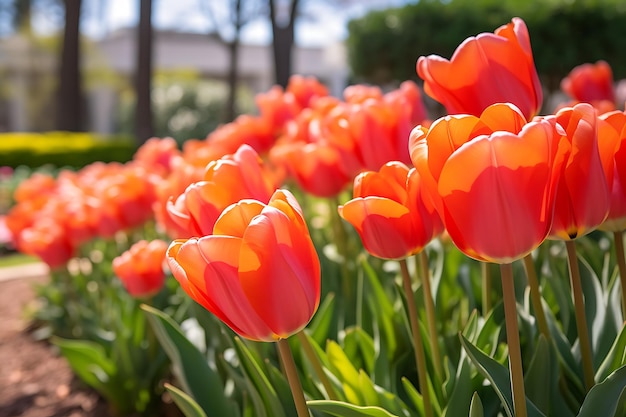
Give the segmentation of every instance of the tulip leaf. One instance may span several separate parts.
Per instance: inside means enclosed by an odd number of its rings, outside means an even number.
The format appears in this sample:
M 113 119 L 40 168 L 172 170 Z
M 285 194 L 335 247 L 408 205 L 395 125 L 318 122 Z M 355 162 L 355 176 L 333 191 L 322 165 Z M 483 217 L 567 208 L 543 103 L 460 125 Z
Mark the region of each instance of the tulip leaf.
M 621 405 L 621 410 L 618 409 L 621 403 L 620 399 L 626 391 L 626 365 L 615 371 L 602 382 L 594 386 L 587 394 L 577 417 L 595 417 L 599 416 L 614 417 L 625 415 L 621 413 L 618 414 L 618 410 L 623 412 L 624 404 Z
M 558 359 L 555 348 L 546 339 L 543 335 L 539 335 L 534 354 L 524 376 L 527 397 L 546 415 L 552 415 L 558 411 L 558 415 L 562 417 L 574 417 L 574 412 L 570 410 L 562 396 L 559 385 L 559 372 Z
M 367 299 L 371 312 L 385 336 L 380 340 L 384 340 L 387 345 L 387 349 L 390 359 L 394 355 L 397 348 L 397 343 L 398 337 L 392 318 L 395 317 L 395 311 L 393 305 L 389 300 L 388 296 L 385 292 L 375 271 L 368 262 L 365 257 L 362 264 L 371 291 L 367 291 Z
M 63 357 L 65 357 L 74 373 L 84 382 L 98 391 L 100 394 L 117 407 L 123 410 L 129 409 L 130 404 L 125 404 L 128 396 L 123 386 L 118 379 L 117 375 L 118 371 L 116 365 L 107 356 L 103 346 L 93 341 L 81 340 L 70 340 L 54 337 L 51 342 L 59 347 Z
M 481 351 L 464 337 L 460 335 L 462 345 L 472 362 L 477 368 L 481 374 L 489 380 L 501 401 L 506 413 L 510 417 L 514 417 L 512 395 L 509 370 L 502 365 L 491 358 Z M 526 400 L 528 417 L 546 417 L 528 398 Z
M 333 323 L 334 317 L 335 296 L 334 293 L 329 293 L 324 299 L 308 326 L 311 336 L 317 343 L 319 345 L 323 344 L 329 337 L 329 332 Z
M 234 415 L 237 406 L 227 399 L 224 393 L 224 385 L 217 371 L 210 367 L 204 355 L 187 339 L 178 325 L 173 319 L 164 313 L 150 306 L 142 305 L 141 308 L 145 311 L 159 341 L 172 362 L 174 371 L 183 387 L 184 392 L 188 393 L 200 406 L 208 417 L 216 416 Z
M 460 416 L 464 414 L 468 408 L 472 400 L 472 394 L 475 388 L 472 385 L 472 379 L 471 364 L 464 350 L 462 352 L 458 368 L 455 375 L 451 376 L 454 385 L 451 393 L 448 399 L 447 406 L 444 410 L 444 415 L 449 417 Z
M 338 401 L 324 400 L 315 400 L 313 401 L 308 401 L 307 404 L 310 409 L 320 411 L 338 417 L 399 417 L 390 413 L 382 408 L 375 406 L 359 406 L 352 404 Z
M 330 369 L 336 376 L 343 385 L 346 398 L 349 402 L 360 404 L 364 404 L 364 400 L 359 390 L 359 373 L 354 367 L 351 360 L 347 357 L 345 353 L 337 343 L 333 341 L 327 341 L 326 352 Z
M 165 387 L 172 397 L 173 400 L 181 411 L 186 417 L 207 417 L 205 413 L 202 409 L 193 398 L 179 389 L 169 384 L 165 383 L 164 385 Z
M 613 345 L 601 365 L 598 369 L 595 376 L 595 381 L 602 381 L 606 379 L 610 373 L 624 365 L 626 365 L 626 325 L 624 325 L 621 332 L 615 340 Z
M 243 370 L 246 377 L 258 392 L 261 398 L 268 415 L 274 417 L 285 417 L 285 411 L 274 388 L 253 354 L 239 337 L 235 337 L 235 348 Z
M 472 396 L 470 405 L 469 410 L 469 417 L 484 417 L 484 411 L 482 403 L 479 396 L 477 392 L 475 392 Z

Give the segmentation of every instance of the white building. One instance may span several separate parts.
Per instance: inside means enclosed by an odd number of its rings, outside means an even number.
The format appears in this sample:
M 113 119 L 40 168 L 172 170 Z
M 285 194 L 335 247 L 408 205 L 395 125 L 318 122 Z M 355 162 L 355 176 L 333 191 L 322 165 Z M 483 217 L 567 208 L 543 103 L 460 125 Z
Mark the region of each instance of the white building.
M 3 104 L 0 109 L 0 130 L 11 131 L 33 130 L 32 118 L 36 116 L 37 110 L 28 105 L 28 95 L 32 88 L 29 83 L 42 74 L 56 74 L 56 54 L 32 47 L 26 39 L 17 36 L 0 41 L 0 73 L 2 81 Z M 214 37 L 204 34 L 167 31 L 155 31 L 153 42 L 153 63 L 155 71 L 164 70 L 193 70 L 204 79 L 225 80 L 228 73 L 228 47 Z M 134 74 L 136 62 L 136 28 L 128 28 L 116 31 L 83 49 L 83 68 L 86 74 L 93 70 L 102 69 L 130 80 Z M 346 84 L 348 72 L 344 49 L 342 43 L 324 48 L 308 48 L 296 47 L 293 52 L 293 73 L 315 76 L 328 86 L 332 94 L 340 95 Z M 273 84 L 273 62 L 271 45 L 241 45 L 239 51 L 239 66 L 240 82 L 248 86 L 255 93 L 267 91 Z M 106 84 L 86 83 L 84 87 L 87 98 L 91 123 L 90 130 L 103 133 L 111 133 L 115 123 L 116 89 Z

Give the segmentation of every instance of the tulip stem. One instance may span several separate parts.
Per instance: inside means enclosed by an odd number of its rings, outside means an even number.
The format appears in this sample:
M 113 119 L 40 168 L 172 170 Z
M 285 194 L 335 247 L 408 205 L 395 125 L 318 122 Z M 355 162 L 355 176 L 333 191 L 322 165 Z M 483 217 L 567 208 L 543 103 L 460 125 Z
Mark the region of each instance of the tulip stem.
M 583 368 L 584 379 L 586 391 L 589 391 L 595 384 L 592 356 L 585 311 L 582 287 L 580 274 L 576 252 L 575 242 L 572 240 L 565 240 L 566 244 L 571 285 L 574 299 L 575 315 Z
M 624 250 L 623 235 L 623 231 L 614 232 L 614 238 L 617 261 L 618 266 L 619 270 L 621 289 L 622 295 L 622 314 L 625 321 L 626 321 L 626 262 Z
M 319 358 L 315 352 L 306 334 L 305 334 L 303 330 L 297 333 L 297 336 L 308 359 L 318 377 L 325 389 L 329 399 L 334 400 L 340 400 L 332 384 L 324 371 Z
M 505 311 L 505 321 L 507 342 L 509 353 L 509 365 L 515 417 L 527 417 L 526 401 L 519 335 L 517 309 L 513 276 L 512 264 L 500 264 L 504 307 Z
M 422 276 L 423 294 L 427 321 L 431 347 L 433 358 L 435 374 L 440 382 L 442 379 L 443 373 L 441 356 L 439 348 L 438 337 L 436 325 L 435 308 L 430 282 L 430 273 L 428 256 L 425 250 L 420 251 L 420 260 L 422 271 Z
M 488 262 L 481 262 L 482 288 L 482 306 L 483 316 L 486 317 L 491 309 L 491 301 L 490 297 L 491 283 L 491 277 L 490 266 Z
M 289 343 L 286 339 L 280 339 L 277 341 L 278 349 L 292 394 L 294 401 L 298 417 L 310 417 L 304 394 L 297 371 Z
M 543 334 L 547 341 L 551 341 L 551 337 L 545 313 L 542 302 L 538 278 L 536 272 L 534 262 L 530 253 L 523 258 L 523 261 L 530 289 L 530 294 L 539 330 L 541 334 Z
M 406 299 L 414 347 L 414 351 L 420 388 L 423 400 L 425 417 L 433 417 L 434 414 L 429 392 L 428 379 L 423 341 L 421 335 L 418 316 L 411 284 L 411 280 L 407 264 L 406 259 L 399 260 Z

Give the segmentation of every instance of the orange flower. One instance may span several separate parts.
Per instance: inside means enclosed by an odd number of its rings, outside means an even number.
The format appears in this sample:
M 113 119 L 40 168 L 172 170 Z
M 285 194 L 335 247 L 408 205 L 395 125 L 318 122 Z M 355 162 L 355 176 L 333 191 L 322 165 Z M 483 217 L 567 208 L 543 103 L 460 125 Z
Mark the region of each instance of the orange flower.
M 385 259 L 402 259 L 418 252 L 434 237 L 442 231 L 443 227 L 440 220 L 433 207 L 424 200 L 421 193 L 421 181 L 416 169 L 410 169 L 400 162 L 393 161 L 384 165 L 379 172 L 368 171 L 357 176 L 354 181 L 353 194 L 354 198 L 338 208 L 340 216 L 353 225 L 359 234 L 366 250 L 374 256 Z
M 475 37 L 468 38 L 458 47 L 449 61 L 437 55 L 423 56 L 417 60 L 417 73 L 424 81 L 424 89 L 427 94 L 444 105 L 449 114 L 465 113 L 477 116 L 489 105 L 500 102 L 508 102 L 516 104 L 528 120 L 537 114 L 541 107 L 543 98 L 541 86 L 534 63 L 527 27 L 521 18 L 513 18 L 512 22 L 497 29 L 494 34 L 482 33 Z
M 17 242 L 17 249 L 23 253 L 33 255 L 38 257 L 52 269 L 64 266 L 72 257 L 75 252 L 75 248 L 71 243 L 68 238 L 63 227 L 50 218 L 42 218 L 32 225 L 22 231 Z
M 114 272 L 122 282 L 128 293 L 134 297 L 140 298 L 149 297 L 159 292 L 163 286 L 165 278 L 163 266 L 168 245 L 165 241 L 159 240 L 154 240 L 149 242 L 145 240 L 141 240 L 132 245 L 130 249 L 114 259 L 112 264 Z
M 444 163 L 438 183 L 438 191 L 442 200 L 444 224 L 451 238 L 458 248 L 472 258 L 498 263 L 509 263 L 526 255 L 539 246 L 547 236 L 551 226 L 555 194 L 567 145 L 554 131 L 550 123 L 545 121 L 527 123 L 518 134 L 501 131 L 478 137 L 457 149 Z
M 615 104 L 615 93 L 613 85 L 613 76 L 611 68 L 606 61 L 600 60 L 594 64 L 588 63 L 577 66 L 561 81 L 561 89 L 572 98 L 580 102 L 586 102 L 594 105 L 605 106 L 604 109 L 608 105 L 614 108 Z M 608 102 L 608 104 L 602 104 L 602 102 Z
M 443 167 L 453 153 L 463 145 L 480 135 L 489 135 L 497 131 L 503 131 L 518 134 L 526 123 L 526 120 L 518 108 L 511 104 L 495 104 L 487 107 L 479 117 L 471 115 L 458 115 L 446 116 L 435 121 L 429 128 L 418 126 L 411 132 L 409 140 L 409 149 L 412 161 L 423 179 L 424 185 L 439 214 L 443 215 L 442 203 L 438 190 L 439 180 Z
M 601 154 L 608 153 L 612 156 L 610 163 L 613 167 L 612 181 L 609 182 L 610 196 L 610 206 L 609 213 L 605 221 L 600 227 L 602 230 L 615 232 L 626 230 L 626 112 L 618 111 L 615 111 L 599 116 L 598 135 L 598 143 Z
M 554 222 L 550 234 L 552 238 L 568 240 L 583 236 L 596 228 L 604 221 L 608 214 L 610 199 L 607 177 L 612 180 L 612 157 L 614 150 L 613 146 L 600 154 L 598 144 L 597 116 L 595 110 L 590 104 L 580 103 L 573 107 L 562 109 L 553 116 L 545 117 L 559 130 L 561 135 L 571 144 L 571 152 L 565 164 L 563 176 L 558 188 L 555 206 Z
M 214 314 L 242 337 L 259 341 L 273 341 L 290 336 L 305 327 L 318 308 L 320 297 L 320 264 L 299 205 L 291 193 L 284 190 L 276 190 L 267 205 L 255 200 L 243 200 L 227 208 L 217 220 L 212 235 L 186 240 L 175 240 L 168 249 L 167 261 L 175 277 L 189 296 Z
M 214 224 L 223 210 L 230 205 L 242 199 L 253 198 L 264 202 L 268 201 L 276 187 L 270 174 L 264 167 L 262 162 L 257 153 L 249 145 L 242 145 L 236 153 L 212 162 L 207 166 L 203 181 L 191 184 L 176 200 L 170 199 L 167 206 L 170 217 L 182 228 L 188 233 L 185 237 L 210 235 L 213 231 Z

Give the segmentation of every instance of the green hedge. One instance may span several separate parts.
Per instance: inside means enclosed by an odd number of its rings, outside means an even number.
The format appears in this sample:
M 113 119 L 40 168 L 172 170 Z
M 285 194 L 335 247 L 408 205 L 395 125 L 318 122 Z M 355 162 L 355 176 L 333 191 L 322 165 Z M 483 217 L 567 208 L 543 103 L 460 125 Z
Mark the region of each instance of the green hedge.
M 0 134 L 0 166 L 8 166 L 12 167 L 25 166 L 35 168 L 46 165 L 79 168 L 96 161 L 109 162 L 126 162 L 131 160 L 136 148 L 135 144 L 130 137 L 114 136 L 106 136 L 90 133 L 57 132 L 37 133 L 29 133 L 15 132 Z

